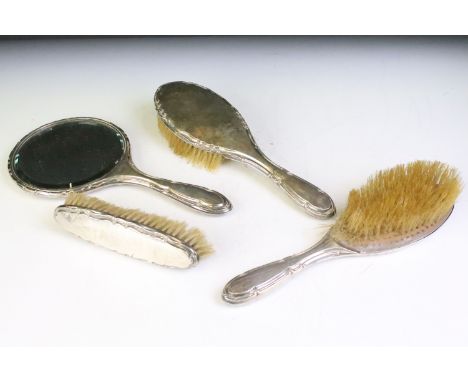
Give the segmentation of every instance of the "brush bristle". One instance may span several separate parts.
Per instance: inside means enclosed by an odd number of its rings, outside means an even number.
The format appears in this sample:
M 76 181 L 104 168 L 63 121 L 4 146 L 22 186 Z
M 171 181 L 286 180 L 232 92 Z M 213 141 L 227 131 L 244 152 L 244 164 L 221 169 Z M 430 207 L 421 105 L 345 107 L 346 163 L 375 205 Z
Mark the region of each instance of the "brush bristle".
M 188 162 L 198 166 L 203 167 L 211 171 L 217 169 L 223 161 L 222 155 L 202 150 L 195 147 L 185 142 L 176 136 L 165 124 L 158 115 L 158 127 L 162 134 L 168 142 L 170 147 L 174 153 L 187 159 Z
M 352 190 L 349 195 L 347 208 L 337 221 L 333 229 L 334 235 L 345 242 L 364 244 L 377 241 L 390 235 L 397 236 L 411 235 L 419 229 L 435 224 L 445 217 L 450 211 L 462 189 L 461 180 L 456 169 L 440 162 L 417 161 L 404 165 L 399 165 L 393 168 L 379 172 L 369 179 L 367 183 L 359 189 Z
M 213 249 L 199 229 L 193 228 L 188 228 L 186 223 L 172 220 L 167 218 L 152 214 L 148 214 L 136 209 L 128 209 L 111 204 L 94 197 L 90 197 L 80 193 L 71 193 L 66 197 L 65 205 L 78 207 L 95 210 L 107 214 L 155 229 L 166 234 L 174 237 L 195 250 L 199 256 L 205 256 L 213 253 Z

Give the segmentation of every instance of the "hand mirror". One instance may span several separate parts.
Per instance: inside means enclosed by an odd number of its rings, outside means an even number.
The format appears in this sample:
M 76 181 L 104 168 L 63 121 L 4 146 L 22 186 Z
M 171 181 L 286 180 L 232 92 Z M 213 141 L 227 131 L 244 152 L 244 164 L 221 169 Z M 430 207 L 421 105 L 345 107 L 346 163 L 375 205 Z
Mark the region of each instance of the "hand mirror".
M 31 132 L 21 139 L 10 154 L 8 165 L 10 174 L 21 188 L 41 195 L 56 196 L 65 196 L 69 191 L 82 192 L 105 186 L 126 183 L 142 185 L 160 192 L 188 206 L 205 213 L 218 214 L 227 212 L 232 208 L 229 200 L 220 193 L 203 187 L 149 176 L 136 168 L 132 161 L 130 153 L 130 143 L 124 131 L 112 123 L 95 118 L 78 117 L 64 119 L 44 125 Z

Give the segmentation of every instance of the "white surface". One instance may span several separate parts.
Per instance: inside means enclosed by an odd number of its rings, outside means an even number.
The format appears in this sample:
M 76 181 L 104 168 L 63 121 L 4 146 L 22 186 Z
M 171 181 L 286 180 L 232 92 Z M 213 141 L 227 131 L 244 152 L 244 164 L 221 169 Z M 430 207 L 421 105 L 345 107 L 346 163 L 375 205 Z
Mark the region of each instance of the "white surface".
M 276 162 L 321 187 L 333 197 L 340 212 L 345 206 L 348 190 L 361 185 L 374 171 L 417 159 L 437 159 L 458 167 L 466 180 L 468 176 L 468 40 L 432 39 L 208 39 L 169 39 L 0 42 L 0 93 L 1 191 L 0 318 L 0 344 L 95 345 L 308 345 L 320 344 L 359 345 L 468 345 L 468 289 L 466 241 L 468 208 L 466 194 L 462 194 L 451 218 L 436 234 L 414 246 L 386 256 L 328 262 L 309 269 L 265 297 L 245 306 L 229 306 L 220 299 L 220 291 L 230 278 L 254 266 L 303 250 L 319 239 L 327 224 L 307 216 L 283 195 L 270 180 L 236 163 L 227 164 L 214 174 L 192 167 L 170 151 L 157 130 L 152 97 L 157 87 L 166 81 L 185 80 L 201 83 L 227 98 L 244 115 L 260 147 Z M 8 175 L 6 163 L 11 148 L 29 131 L 45 123 L 70 116 L 94 116 L 114 122 L 130 136 L 135 164 L 150 174 L 200 184 L 223 192 L 233 202 L 234 210 L 226 216 L 212 217 L 197 213 L 151 190 L 129 186 L 98 190 L 92 194 L 114 203 L 186 221 L 203 229 L 218 252 L 191 270 L 170 270 L 118 255 L 79 239 L 60 229 L 53 219 L 53 210 L 62 200 L 41 198 L 20 190 Z

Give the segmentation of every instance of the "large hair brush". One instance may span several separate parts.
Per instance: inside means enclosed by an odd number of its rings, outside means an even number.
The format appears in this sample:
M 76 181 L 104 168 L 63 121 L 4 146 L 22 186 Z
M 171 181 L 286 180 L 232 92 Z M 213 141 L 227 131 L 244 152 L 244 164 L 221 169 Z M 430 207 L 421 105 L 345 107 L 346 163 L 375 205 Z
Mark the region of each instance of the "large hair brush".
M 228 282 L 223 291 L 223 299 L 230 303 L 243 303 L 265 292 L 291 275 L 320 260 L 350 256 L 359 256 L 386 252 L 415 242 L 433 233 L 445 222 L 452 212 L 455 201 L 461 191 L 461 181 L 456 170 L 440 162 L 417 161 L 406 165 L 399 165 L 391 169 L 379 172 L 368 180 L 367 184 L 359 189 L 350 192 L 346 209 L 322 240 L 312 247 L 301 253 L 247 271 Z
M 335 214 L 335 209 L 332 199 L 319 188 L 275 164 L 262 153 L 255 142 L 245 121 L 237 110 L 226 100 L 211 90 L 192 83 L 182 82 L 172 82 L 163 85 L 157 89 L 154 100 L 158 116 L 158 124 L 161 131 L 168 141 L 170 146 L 175 153 L 186 158 L 191 162 L 211 170 L 217 168 L 225 158 L 241 162 L 257 169 L 270 177 L 298 204 L 304 208 L 306 212 L 317 218 L 327 218 Z
M 186 223 L 172 220 L 165 217 L 146 213 L 138 210 L 119 207 L 94 197 L 89 197 L 80 193 L 70 193 L 64 204 L 55 209 L 55 219 L 66 230 L 86 240 L 125 255 L 152 263 L 175 268 L 187 268 L 196 264 L 201 257 L 211 254 L 213 250 L 200 230 L 193 228 L 188 228 Z

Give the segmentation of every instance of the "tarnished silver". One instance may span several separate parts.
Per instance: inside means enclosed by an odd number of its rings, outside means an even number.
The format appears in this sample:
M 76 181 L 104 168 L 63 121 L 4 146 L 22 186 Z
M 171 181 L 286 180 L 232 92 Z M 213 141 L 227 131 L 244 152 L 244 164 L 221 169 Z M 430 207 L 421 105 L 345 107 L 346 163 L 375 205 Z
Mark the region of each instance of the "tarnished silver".
M 218 192 L 200 186 L 153 177 L 137 169 L 131 158 L 129 139 L 123 130 L 112 123 L 97 118 L 83 117 L 76 117 L 55 121 L 42 126 L 34 130 L 21 139 L 11 152 L 8 161 L 8 168 L 11 176 L 21 188 L 39 195 L 50 196 L 66 196 L 70 191 L 79 192 L 85 192 L 96 188 L 120 184 L 134 184 L 148 187 L 180 202 L 194 209 L 211 214 L 221 214 L 230 211 L 232 206 L 229 200 L 223 195 Z M 28 183 L 19 177 L 13 164 L 20 149 L 29 139 L 45 130 L 50 129 L 63 123 L 81 121 L 95 122 L 104 125 L 115 132 L 120 136 L 123 149 L 120 159 L 115 163 L 115 167 L 106 174 L 99 178 L 82 185 L 72 185 L 66 188 L 56 189 L 43 188 L 33 184 Z
M 222 297 L 226 302 L 234 304 L 243 303 L 248 301 L 268 291 L 281 282 L 286 280 L 292 275 L 304 269 L 311 264 L 334 258 L 339 258 L 351 256 L 364 256 L 391 252 L 399 248 L 416 242 L 428 236 L 437 230 L 448 218 L 453 210 L 453 206 L 450 211 L 444 218 L 430 226 L 424 227 L 419 230 L 412 235 L 401 237 L 396 235 L 388 238 L 380 244 L 370 244 L 366 246 L 353 247 L 338 240 L 332 228 L 318 243 L 302 252 L 255 268 L 237 276 L 229 281 L 224 288 L 222 293 Z
M 234 160 L 255 168 L 268 176 L 308 213 L 317 218 L 327 218 L 335 214 L 335 207 L 331 198 L 324 192 L 314 185 L 277 165 L 267 158 L 258 147 L 245 121 L 239 112 L 226 100 L 207 88 L 191 83 L 178 81 L 165 84 L 158 88 L 155 94 L 154 100 L 157 112 L 165 124 L 177 137 L 199 149 L 220 154 L 229 159 Z

